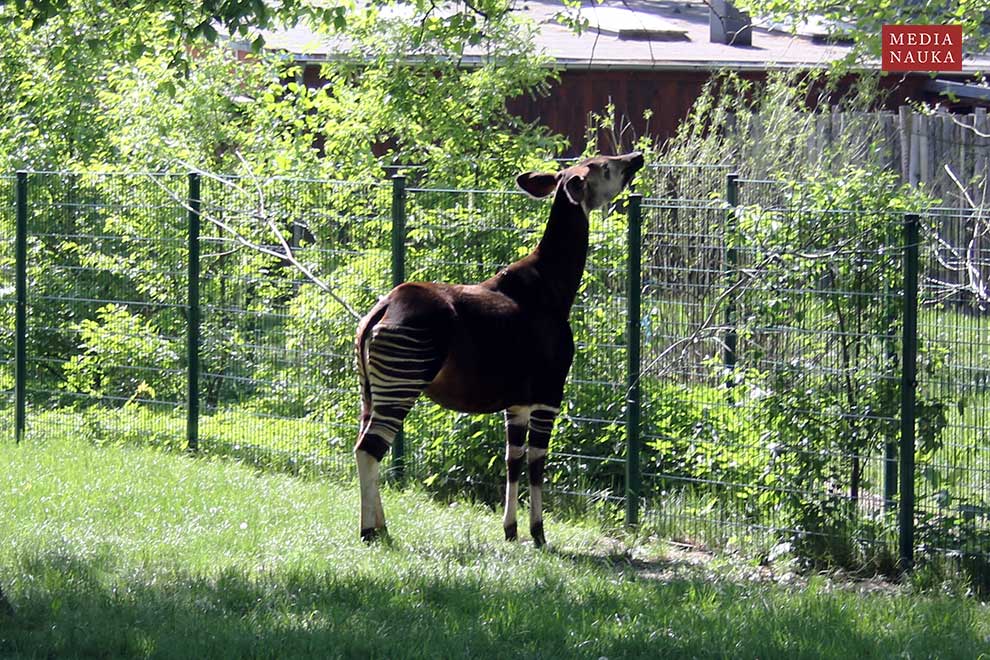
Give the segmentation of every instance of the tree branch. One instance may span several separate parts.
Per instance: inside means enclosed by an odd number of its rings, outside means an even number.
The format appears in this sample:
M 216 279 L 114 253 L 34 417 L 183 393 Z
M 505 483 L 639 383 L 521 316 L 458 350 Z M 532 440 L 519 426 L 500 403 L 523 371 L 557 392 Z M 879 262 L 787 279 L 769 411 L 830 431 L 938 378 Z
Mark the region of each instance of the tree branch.
M 955 293 L 962 292 L 972 295 L 981 309 L 986 310 L 990 304 L 990 287 L 984 274 L 980 257 L 982 249 L 981 241 L 990 233 L 990 225 L 987 221 L 987 182 L 984 181 L 981 200 L 975 200 L 968 188 L 959 178 L 948 163 L 942 167 L 959 190 L 964 200 L 969 206 L 972 212 L 969 217 L 971 225 L 967 238 L 965 247 L 953 245 L 941 237 L 938 227 L 928 227 L 929 232 L 941 249 L 935 250 L 935 258 L 946 271 L 962 274 L 963 282 L 951 283 L 928 276 L 926 280 L 941 287 L 944 291 L 938 302 L 948 299 Z M 952 262 L 948 261 L 943 254 L 945 250 L 952 256 Z
M 976 128 L 975 123 L 971 125 L 960 120 L 953 114 L 949 113 L 947 115 L 951 120 L 955 124 L 973 133 L 977 136 L 983 138 L 990 138 L 990 134 L 982 132 Z M 975 115 L 974 117 L 974 123 L 975 121 Z
M 349 303 L 338 295 L 329 285 L 314 274 L 311 269 L 298 260 L 285 237 L 272 218 L 265 210 L 264 193 L 256 177 L 251 178 L 256 187 L 259 201 L 257 211 L 246 214 L 251 218 L 263 221 L 281 246 L 281 251 L 257 243 L 249 239 L 234 227 L 210 214 L 200 210 L 200 216 L 230 236 L 235 242 L 256 252 L 287 261 L 315 285 L 327 294 L 350 314 L 355 319 L 360 320 L 361 316 Z M 188 201 L 171 191 L 155 177 L 149 174 L 149 178 L 175 202 L 188 211 L 192 211 Z M 209 172 L 205 172 L 190 168 L 230 188 L 243 195 L 249 195 L 246 190 L 234 182 Z M 190 167 L 185 162 L 183 166 Z

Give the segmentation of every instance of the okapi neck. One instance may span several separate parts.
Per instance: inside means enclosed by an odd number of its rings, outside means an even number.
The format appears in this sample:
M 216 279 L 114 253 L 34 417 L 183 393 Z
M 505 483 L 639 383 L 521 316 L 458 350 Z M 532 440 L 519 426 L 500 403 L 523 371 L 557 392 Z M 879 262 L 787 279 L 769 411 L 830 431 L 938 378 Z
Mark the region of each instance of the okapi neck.
M 568 313 L 578 290 L 585 266 L 589 244 L 589 220 L 584 210 L 580 205 L 572 204 L 563 191 L 558 190 L 554 198 L 549 220 L 542 238 L 536 250 L 540 270 L 550 279 L 564 311 Z

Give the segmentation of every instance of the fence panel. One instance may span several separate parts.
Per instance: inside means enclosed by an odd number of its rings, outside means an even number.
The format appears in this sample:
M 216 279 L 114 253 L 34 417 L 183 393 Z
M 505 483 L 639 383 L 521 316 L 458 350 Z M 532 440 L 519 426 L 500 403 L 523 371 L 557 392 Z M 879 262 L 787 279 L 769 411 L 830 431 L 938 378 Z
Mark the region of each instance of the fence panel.
M 14 362 L 15 284 L 14 259 L 15 245 L 15 202 L 16 176 L 2 175 L 0 179 L 0 411 L 0 436 L 5 441 L 13 438 L 14 418 Z
M 901 327 L 905 314 L 903 271 L 903 218 L 898 214 L 865 208 L 856 211 L 818 209 L 804 200 L 800 189 L 789 193 L 791 200 L 782 207 L 765 182 L 741 182 L 741 203 L 771 197 L 758 211 L 742 211 L 741 268 L 757 272 L 757 280 L 740 299 L 740 368 L 760 374 L 760 384 L 749 402 L 766 428 L 759 447 L 767 462 L 759 483 L 761 508 L 769 512 L 770 524 L 806 556 L 824 556 L 841 565 L 865 564 L 888 570 L 896 563 L 896 472 L 894 466 L 901 413 Z
M 358 320 L 288 260 L 258 251 L 244 242 L 284 254 L 279 234 L 292 249 L 295 259 L 363 315 L 389 287 L 390 187 L 386 184 L 287 179 L 252 180 L 207 178 L 203 182 L 201 233 L 201 285 L 202 315 L 200 447 L 206 451 L 223 451 L 289 467 L 298 466 L 336 472 L 353 469 L 352 449 L 358 432 L 359 390 L 355 369 L 354 338 Z
M 679 538 L 690 538 L 714 544 L 717 538 L 702 531 L 716 516 L 700 493 L 714 489 L 714 480 L 702 470 L 694 470 L 693 463 L 721 443 L 722 421 L 731 405 L 724 391 L 725 374 L 720 369 L 724 307 L 723 289 L 726 249 L 723 227 L 726 212 L 723 205 L 701 200 L 651 200 L 643 203 L 643 270 L 641 376 L 641 429 L 645 520 L 662 530 L 674 533 Z
M 718 391 L 724 378 L 715 362 L 721 354 L 725 300 L 719 296 L 726 273 L 725 206 L 722 201 L 728 168 L 660 166 L 655 196 L 645 200 L 642 207 L 641 396 L 642 490 L 645 507 L 644 521 L 656 528 L 687 538 L 715 542 L 713 536 L 702 533 L 702 527 L 711 523 L 706 515 L 698 515 L 694 492 L 705 489 L 706 477 L 680 469 L 681 456 L 679 444 L 708 431 L 695 426 L 693 411 L 704 409 L 706 415 L 725 406 L 722 395 L 710 400 L 710 394 Z
M 922 242 L 919 329 L 920 334 L 916 489 L 917 497 L 915 536 L 918 552 L 958 558 L 986 580 L 990 580 L 990 376 L 990 300 L 985 282 L 990 273 L 990 245 L 984 236 L 986 219 L 977 213 L 938 208 L 922 217 Z
M 900 291 L 895 286 L 901 259 L 899 219 L 877 214 L 818 211 L 793 206 L 793 193 L 771 182 L 741 181 L 739 209 L 727 209 L 725 204 L 654 200 L 644 207 L 645 272 L 644 321 L 644 492 L 655 499 L 648 506 L 654 522 L 669 534 L 718 546 L 753 541 L 768 547 L 782 541 L 813 556 L 827 555 L 838 561 L 867 560 L 888 566 L 893 560 L 896 523 L 890 502 L 885 502 L 888 448 L 897 438 Z M 856 241 L 832 240 L 839 233 L 795 234 L 791 242 L 785 232 L 813 226 L 835 227 L 837 223 L 862 225 L 845 231 Z M 730 336 L 736 349 L 725 350 Z
M 56 432 L 78 432 L 97 442 L 117 442 L 131 437 L 147 442 L 176 442 L 184 436 L 184 364 L 185 220 L 179 200 L 185 196 L 185 178 L 165 175 L 33 173 L 28 178 L 29 208 L 27 234 L 27 429 L 29 435 Z

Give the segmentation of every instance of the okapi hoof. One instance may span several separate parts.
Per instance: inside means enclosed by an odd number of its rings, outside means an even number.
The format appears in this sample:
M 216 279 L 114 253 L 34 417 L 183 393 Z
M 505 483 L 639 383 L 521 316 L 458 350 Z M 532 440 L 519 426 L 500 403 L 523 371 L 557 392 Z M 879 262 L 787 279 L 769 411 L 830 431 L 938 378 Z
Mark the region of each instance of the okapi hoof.
M 546 546 L 546 540 L 544 534 L 543 522 L 541 521 L 531 525 L 530 532 L 535 547 L 540 548 Z
M 505 541 L 516 541 L 518 538 L 518 528 L 517 523 L 513 523 L 504 527 L 505 537 Z
M 386 526 L 381 528 L 365 528 L 361 530 L 360 535 L 362 541 L 369 545 L 379 541 L 383 541 L 388 539 L 388 531 Z

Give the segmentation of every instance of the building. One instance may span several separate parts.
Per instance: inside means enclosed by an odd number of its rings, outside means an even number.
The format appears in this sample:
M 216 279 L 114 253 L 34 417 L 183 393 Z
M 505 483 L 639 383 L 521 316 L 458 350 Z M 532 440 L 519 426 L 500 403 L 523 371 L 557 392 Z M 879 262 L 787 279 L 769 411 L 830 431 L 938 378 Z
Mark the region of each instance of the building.
M 660 139 L 672 136 L 715 71 L 730 70 L 755 81 L 765 80 L 768 70 L 823 68 L 849 55 L 851 44 L 829 39 L 824 24 L 799 25 L 796 35 L 791 29 L 751 22 L 733 13 L 724 1 L 686 2 L 639 0 L 585 0 L 579 17 L 587 21 L 587 28 L 579 35 L 557 19 L 566 10 L 560 0 L 523 0 L 518 7 L 538 24 L 537 48 L 551 56 L 560 75 L 547 97 L 514 99 L 509 102 L 510 111 L 528 121 L 536 121 L 569 138 L 574 154 L 583 150 L 590 112 L 601 112 L 612 103 L 618 115 L 629 120 L 636 135 L 647 132 Z M 990 57 L 966 58 L 963 73 L 933 76 L 922 73 L 888 75 L 882 83 L 890 92 L 885 105 L 891 109 L 910 100 L 928 103 L 944 103 L 958 112 L 990 104 L 990 89 L 966 84 L 977 72 L 990 70 Z M 305 80 L 318 83 L 319 65 L 335 56 L 332 42 L 314 43 L 314 35 L 301 28 L 268 35 L 269 46 L 293 52 L 306 66 Z M 646 110 L 653 113 L 648 123 L 643 119 Z M 473 58 L 469 55 L 463 62 L 469 67 Z M 844 83 L 853 81 L 854 73 Z

